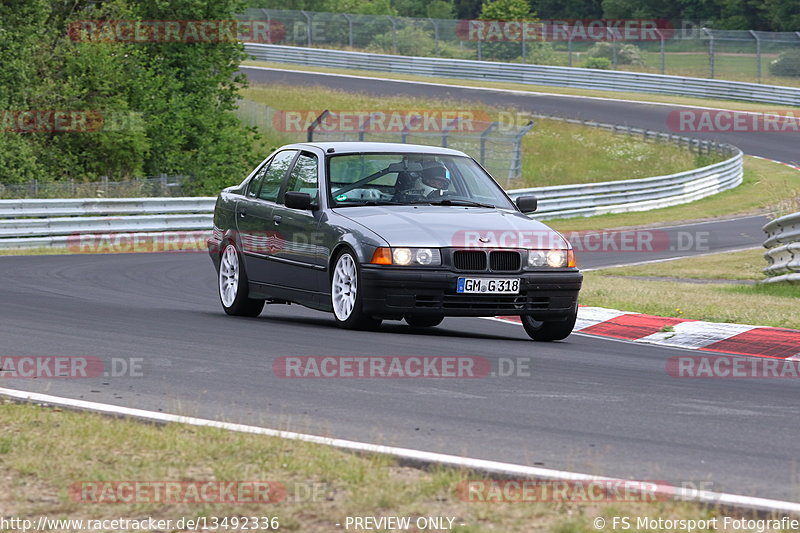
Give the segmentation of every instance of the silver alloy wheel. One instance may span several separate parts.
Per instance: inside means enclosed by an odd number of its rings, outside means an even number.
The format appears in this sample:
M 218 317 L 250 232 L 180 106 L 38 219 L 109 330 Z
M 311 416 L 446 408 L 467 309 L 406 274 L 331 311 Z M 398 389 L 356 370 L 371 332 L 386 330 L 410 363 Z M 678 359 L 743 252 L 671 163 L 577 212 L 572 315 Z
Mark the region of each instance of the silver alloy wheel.
M 335 315 L 340 321 L 344 321 L 348 319 L 352 313 L 355 306 L 357 291 L 357 271 L 355 262 L 349 253 L 344 253 L 339 257 L 334 270 L 332 281 L 332 302 Z
M 238 254 L 234 245 L 230 244 L 225 248 L 221 258 L 219 274 L 219 289 L 221 300 L 224 306 L 228 308 L 232 306 L 237 296 L 240 270 Z

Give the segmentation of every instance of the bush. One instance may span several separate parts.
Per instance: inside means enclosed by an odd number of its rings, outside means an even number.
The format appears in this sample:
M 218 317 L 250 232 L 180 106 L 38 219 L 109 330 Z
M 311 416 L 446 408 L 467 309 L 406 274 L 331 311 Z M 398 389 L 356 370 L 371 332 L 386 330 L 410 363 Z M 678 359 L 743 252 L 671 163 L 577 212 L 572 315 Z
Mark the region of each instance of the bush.
M 777 59 L 772 61 L 769 65 L 769 70 L 772 75 L 787 77 L 800 77 L 800 50 L 791 50 L 781 53 Z
M 630 65 L 645 65 L 644 53 L 635 45 L 629 43 L 617 44 L 617 64 Z M 598 42 L 588 50 L 588 56 L 596 58 L 605 58 L 613 61 L 613 51 L 614 45 L 610 42 Z
M 609 70 L 612 66 L 611 60 L 606 58 L 598 57 L 590 57 L 581 65 L 585 68 L 598 69 Z

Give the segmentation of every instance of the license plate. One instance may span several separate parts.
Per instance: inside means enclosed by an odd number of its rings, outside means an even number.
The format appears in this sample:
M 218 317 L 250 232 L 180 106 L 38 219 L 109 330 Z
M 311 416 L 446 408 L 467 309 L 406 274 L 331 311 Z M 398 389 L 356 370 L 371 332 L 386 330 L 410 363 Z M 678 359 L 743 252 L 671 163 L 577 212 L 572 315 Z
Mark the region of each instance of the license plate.
M 496 278 L 492 279 L 484 278 L 471 278 L 459 277 L 457 283 L 457 293 L 503 294 L 519 294 L 520 279 L 516 278 Z

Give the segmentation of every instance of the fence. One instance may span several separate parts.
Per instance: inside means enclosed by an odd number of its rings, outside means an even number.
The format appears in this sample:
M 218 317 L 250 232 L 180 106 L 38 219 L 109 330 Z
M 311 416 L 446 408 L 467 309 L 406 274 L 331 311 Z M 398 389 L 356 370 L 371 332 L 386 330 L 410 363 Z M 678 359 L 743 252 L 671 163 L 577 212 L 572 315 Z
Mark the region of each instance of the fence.
M 764 255 L 769 265 L 763 270 L 768 277 L 764 282 L 769 283 L 783 282 L 800 283 L 800 212 L 775 219 L 766 224 L 763 229 L 767 236 L 764 246 L 767 250 Z
M 730 81 L 680 77 L 645 73 L 625 72 L 513 63 L 489 63 L 481 61 L 421 57 L 413 57 L 322 49 L 247 43 L 244 48 L 251 56 L 261 60 L 304 65 L 334 67 L 418 75 L 551 86 L 570 87 L 600 90 L 637 92 L 719 99 L 726 99 L 800 106 L 800 87 L 787 87 Z
M 267 42 L 294 46 L 359 50 L 388 54 L 480 60 L 509 61 L 555 66 L 581 66 L 591 55 L 608 58 L 612 68 L 643 72 L 782 84 L 800 84 L 800 79 L 770 74 L 770 64 L 783 52 L 800 49 L 800 32 L 729 31 L 706 28 L 700 23 L 658 21 L 660 26 L 651 32 L 641 31 L 628 36 L 607 26 L 599 35 L 588 26 L 589 20 L 570 27 L 564 22 L 552 21 L 534 26 L 534 32 L 519 31 L 508 40 L 497 42 L 497 33 L 474 31 L 470 24 L 483 25 L 485 21 L 401 17 L 268 9 L 249 9 L 239 17 L 246 19 L 270 20 Z M 595 47 L 599 41 L 610 44 Z
M 249 100 L 241 100 L 236 114 L 248 125 L 264 129 L 281 131 L 286 138 L 295 141 L 353 141 L 396 142 L 448 147 L 470 154 L 495 177 L 504 176 L 509 181 L 518 177 L 522 170 L 522 137 L 533 128 L 533 122 L 520 126 L 480 120 L 472 116 L 443 119 L 440 115 L 434 126 L 428 126 L 418 111 L 362 111 L 360 120 L 343 128 L 342 124 L 353 121 L 337 120 L 337 112 L 327 110 L 303 111 L 304 122 L 291 121 L 303 127 L 287 127 L 286 112 Z M 314 121 L 307 120 L 312 115 L 317 116 Z
M 110 181 L 106 176 L 95 182 L 80 182 L 73 180 L 53 182 L 36 180 L 20 184 L 0 184 L 0 198 L 66 198 L 145 197 L 158 196 L 163 197 L 180 196 L 184 194 L 183 183 L 187 176 L 180 175 L 171 176 L 164 174 L 158 177 L 119 181 Z

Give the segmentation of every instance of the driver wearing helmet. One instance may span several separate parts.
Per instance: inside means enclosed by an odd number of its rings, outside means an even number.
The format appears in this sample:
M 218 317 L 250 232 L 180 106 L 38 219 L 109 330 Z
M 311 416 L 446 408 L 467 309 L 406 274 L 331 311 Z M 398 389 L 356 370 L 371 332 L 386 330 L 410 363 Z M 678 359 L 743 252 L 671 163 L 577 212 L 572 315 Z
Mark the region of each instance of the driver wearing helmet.
M 398 177 L 395 186 L 394 201 L 410 201 L 437 196 L 441 196 L 450 186 L 450 173 L 442 163 L 435 161 L 421 161 L 422 169 L 419 171 L 406 171 L 398 173 Z

